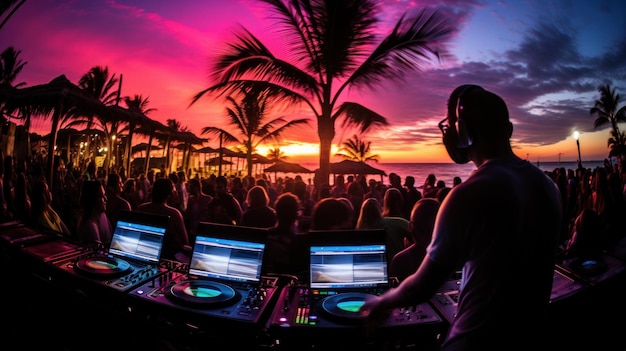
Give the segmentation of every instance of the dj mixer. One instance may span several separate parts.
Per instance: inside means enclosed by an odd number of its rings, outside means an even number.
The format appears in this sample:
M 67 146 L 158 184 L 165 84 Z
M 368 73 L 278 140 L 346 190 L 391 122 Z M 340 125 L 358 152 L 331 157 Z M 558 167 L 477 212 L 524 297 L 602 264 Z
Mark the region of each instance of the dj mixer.
M 306 287 L 295 286 L 283 289 L 269 321 L 269 329 L 272 335 L 276 335 L 283 345 L 306 344 L 321 347 L 333 337 L 338 335 L 352 341 L 359 340 L 379 346 L 380 343 L 407 344 L 434 345 L 440 333 L 445 327 L 443 319 L 430 304 L 426 303 L 394 309 L 385 322 L 377 326 L 373 332 L 369 333 L 365 321 L 365 317 L 359 313 L 359 308 L 370 295 L 377 295 L 383 291 L 362 291 L 334 293 L 330 291 L 320 291 Z

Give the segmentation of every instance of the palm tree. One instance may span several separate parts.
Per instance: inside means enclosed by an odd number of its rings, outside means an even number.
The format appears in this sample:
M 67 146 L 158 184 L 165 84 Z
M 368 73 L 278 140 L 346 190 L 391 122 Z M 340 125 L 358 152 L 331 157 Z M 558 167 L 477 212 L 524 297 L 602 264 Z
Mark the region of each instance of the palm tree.
M 344 151 L 346 153 L 339 152 L 334 155 L 346 159 L 365 163 L 371 161 L 378 162 L 380 156 L 376 154 L 372 155 L 371 152 L 371 141 L 366 142 L 361 139 L 355 134 L 353 137 L 343 142 L 340 151 Z
M 23 86 L 27 83 L 23 82 L 15 83 L 15 81 L 27 62 L 22 61 L 19 57 L 22 51 L 16 51 L 12 46 L 0 53 L 0 86 L 18 88 Z M 26 132 L 28 133 L 28 129 L 30 122 L 30 115 L 26 109 L 22 109 L 21 114 L 26 118 L 25 125 Z M 0 117 L 0 124 L 6 121 L 4 108 Z M 0 104 L 2 104 L 1 100 Z
M 278 162 L 283 160 L 287 158 L 283 151 L 282 152 L 278 146 L 277 147 L 270 149 L 267 154 L 267 158 L 273 162 Z
M 403 15 L 388 35 L 377 43 L 376 26 L 379 20 L 378 0 L 341 0 L 331 1 L 291 0 L 262 0 L 275 13 L 282 30 L 280 38 L 286 38 L 288 45 L 282 46 L 293 50 L 292 62 L 278 58 L 256 37 L 244 27 L 237 35 L 235 42 L 228 44 L 228 52 L 219 57 L 213 71 L 216 84 L 196 94 L 192 100 L 192 104 L 206 93 L 226 94 L 245 86 L 261 84 L 282 94 L 282 98 L 302 103 L 309 107 L 317 119 L 317 131 L 320 142 L 320 170 L 315 182 L 327 182 L 330 174 L 330 155 L 337 120 L 342 119 L 345 126 L 358 128 L 363 132 L 373 127 L 384 126 L 388 123 L 386 118 L 358 103 L 340 100 L 344 91 L 353 88 L 371 88 L 391 82 L 401 82 L 412 71 L 419 71 L 422 64 L 428 62 L 433 58 L 440 60 L 447 55 L 444 45 L 454 30 L 452 22 L 437 11 L 423 10 L 413 16 Z
M 622 122 L 626 122 L 626 106 L 618 107 L 620 100 L 620 95 L 616 93 L 615 89 L 611 87 L 609 83 L 598 87 L 598 91 L 600 92 L 600 98 L 596 100 L 594 106 L 590 110 L 590 115 L 597 115 L 594 121 L 594 130 L 607 124 L 610 124 L 612 129 L 611 136 L 608 141 L 609 146 L 614 145 L 620 146 L 615 150 L 618 151 L 620 163 L 625 155 L 622 151 L 621 145 L 625 144 L 624 134 L 620 132 L 618 123 Z
M 136 94 L 133 96 L 127 96 L 123 99 L 130 112 L 137 115 L 137 118 L 130 117 L 126 128 L 121 130 L 120 132 L 127 131 L 128 135 L 125 152 L 126 168 L 128 175 L 131 175 L 130 163 L 132 146 L 132 141 L 136 127 L 148 123 L 147 118 L 142 118 L 158 109 L 148 107 L 149 103 L 149 97 L 144 97 L 141 95 Z M 148 145 L 147 152 L 146 154 L 149 155 L 151 145 Z M 145 162 L 149 162 L 147 156 Z
M 614 130 L 610 132 L 611 136 L 608 140 L 607 144 L 609 149 L 609 157 L 618 157 L 621 163 L 621 156 L 626 154 L 626 132 L 622 131 L 619 137 L 616 135 Z M 619 143 L 621 139 L 621 144 Z
M 171 143 L 176 138 L 173 138 L 177 133 L 190 131 L 187 126 L 182 126 L 181 123 L 174 118 L 166 119 L 166 125 L 168 129 L 168 132 L 163 134 L 159 134 L 157 138 L 164 147 L 163 148 L 164 155 L 166 159 L 166 170 L 170 171 L 169 170 L 171 165 L 170 155 Z
M 119 100 L 119 92 L 113 89 L 118 84 L 119 80 L 115 73 L 110 74 L 107 66 L 94 66 L 85 74 L 79 79 L 79 87 L 91 93 L 96 98 L 100 100 L 105 106 L 112 106 L 117 104 Z M 100 115 L 98 118 L 99 120 L 97 124 L 102 128 L 106 138 L 106 145 L 111 152 L 108 152 L 107 155 L 111 155 L 113 151 L 113 142 L 109 136 L 117 134 L 117 125 L 118 121 L 113 118 L 110 119 Z M 94 114 L 86 117 L 81 123 L 86 124 L 86 129 L 91 130 L 94 120 Z M 109 168 L 111 157 L 107 156 L 105 164 L 105 171 Z M 86 149 L 89 155 L 89 136 L 86 143 Z M 112 128 L 106 128 L 109 121 Z
M 237 97 L 230 96 L 226 99 L 233 107 L 227 107 L 228 121 L 230 125 L 234 126 L 242 137 L 241 139 L 219 127 L 207 126 L 202 129 L 202 134 L 216 135 L 220 137 L 220 141 L 235 142 L 241 144 L 246 153 L 247 169 L 247 175 L 253 175 L 253 169 L 252 155 L 255 149 L 262 143 L 271 140 L 276 140 L 287 130 L 296 126 L 309 123 L 309 119 L 296 119 L 288 121 L 281 117 L 276 118 L 268 121 L 268 109 L 275 99 L 271 89 L 267 89 L 260 86 L 249 88 L 242 88 Z

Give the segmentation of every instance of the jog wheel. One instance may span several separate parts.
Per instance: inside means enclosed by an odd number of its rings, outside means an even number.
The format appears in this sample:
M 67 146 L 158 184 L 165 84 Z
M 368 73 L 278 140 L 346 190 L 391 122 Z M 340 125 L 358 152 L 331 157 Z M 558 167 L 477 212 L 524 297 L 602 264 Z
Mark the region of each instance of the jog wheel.
M 359 313 L 359 309 L 363 305 L 365 300 L 372 295 L 368 293 L 351 292 L 353 293 L 341 293 L 336 295 L 332 295 L 325 298 L 321 302 L 323 311 L 337 320 L 351 322 L 363 320 L 366 317 Z
M 184 305 L 201 308 L 213 308 L 231 305 L 239 300 L 240 294 L 233 288 L 223 283 L 208 281 L 185 280 L 172 285 L 166 289 L 165 294 L 170 300 Z
M 81 274 L 97 278 L 106 278 L 119 277 L 130 273 L 133 269 L 129 263 L 121 259 L 104 256 L 93 256 L 80 259 L 74 263 L 74 270 Z

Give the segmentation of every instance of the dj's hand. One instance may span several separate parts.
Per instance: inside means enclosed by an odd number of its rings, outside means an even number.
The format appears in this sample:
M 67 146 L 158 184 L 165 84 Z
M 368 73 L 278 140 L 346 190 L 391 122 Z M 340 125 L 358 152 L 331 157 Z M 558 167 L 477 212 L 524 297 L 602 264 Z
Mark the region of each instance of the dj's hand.
M 363 305 L 359 308 L 359 313 L 366 316 L 365 323 L 365 327 L 368 332 L 373 332 L 379 326 L 384 324 L 388 318 L 391 312 L 391 310 L 385 307 L 383 301 L 383 296 L 375 296 L 373 295 L 365 300 Z

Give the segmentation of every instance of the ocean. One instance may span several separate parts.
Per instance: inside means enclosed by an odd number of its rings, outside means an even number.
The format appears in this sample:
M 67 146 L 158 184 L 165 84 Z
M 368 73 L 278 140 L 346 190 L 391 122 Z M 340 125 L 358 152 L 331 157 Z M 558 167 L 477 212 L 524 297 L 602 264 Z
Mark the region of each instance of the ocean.
M 373 175 L 368 175 L 367 179 L 375 179 L 388 185 L 388 175 L 393 172 L 399 175 L 404 183 L 406 176 L 413 176 L 415 179 L 415 187 L 421 187 L 429 174 L 434 174 L 438 180 L 443 180 L 447 186 L 451 186 L 455 176 L 459 176 L 463 182 L 475 169 L 474 164 L 470 162 L 466 164 L 444 163 L 367 163 L 371 166 L 385 171 L 387 176 Z M 552 171 L 557 168 L 562 167 L 566 169 L 577 169 L 577 162 L 538 162 L 540 163 L 532 163 L 544 171 Z M 598 161 L 583 161 L 583 167 L 591 169 L 603 165 L 603 160 Z M 302 163 L 303 166 L 310 169 L 318 169 L 317 163 Z M 313 175 L 302 174 L 305 180 Z

